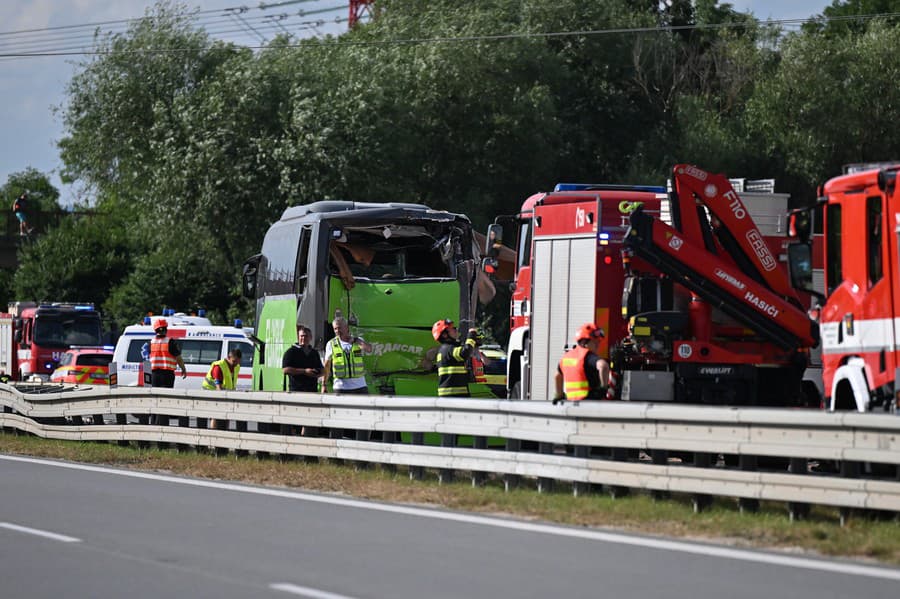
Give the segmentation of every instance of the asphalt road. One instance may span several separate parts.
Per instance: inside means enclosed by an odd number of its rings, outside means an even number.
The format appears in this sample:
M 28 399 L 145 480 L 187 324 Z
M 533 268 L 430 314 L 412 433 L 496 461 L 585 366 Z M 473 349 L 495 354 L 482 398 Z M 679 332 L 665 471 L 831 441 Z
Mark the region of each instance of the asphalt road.
M 307 597 L 315 599 L 499 598 L 686 598 L 690 599 L 896 597 L 900 586 L 900 570 L 780 554 L 740 550 L 603 531 L 563 527 L 307 493 L 0 455 L 0 596 L 12 598 L 186 598 Z

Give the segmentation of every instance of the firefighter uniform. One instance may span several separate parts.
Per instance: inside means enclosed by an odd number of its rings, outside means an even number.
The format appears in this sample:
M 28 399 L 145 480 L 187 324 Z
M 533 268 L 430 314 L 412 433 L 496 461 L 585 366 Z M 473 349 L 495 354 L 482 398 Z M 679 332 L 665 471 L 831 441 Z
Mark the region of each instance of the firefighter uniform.
M 587 398 L 590 392 L 590 382 L 586 373 L 586 367 L 585 360 L 591 352 L 587 347 L 577 346 L 565 353 L 560 362 L 559 367 L 564 379 L 564 393 L 566 398 L 570 401 L 579 401 Z
M 437 355 L 438 379 L 438 397 L 470 397 L 468 385 L 470 374 L 467 365 L 469 359 L 475 349 L 477 342 L 477 333 L 470 331 L 467 339 L 463 345 L 458 340 L 445 337 Z
M 565 353 L 559 362 L 556 378 L 556 396 L 553 400 L 554 404 L 561 401 L 580 401 L 586 399 L 604 399 L 607 394 L 607 388 L 608 364 L 596 354 L 600 338 L 604 337 L 604 331 L 592 323 L 587 323 L 580 328 L 575 337 L 576 345 Z

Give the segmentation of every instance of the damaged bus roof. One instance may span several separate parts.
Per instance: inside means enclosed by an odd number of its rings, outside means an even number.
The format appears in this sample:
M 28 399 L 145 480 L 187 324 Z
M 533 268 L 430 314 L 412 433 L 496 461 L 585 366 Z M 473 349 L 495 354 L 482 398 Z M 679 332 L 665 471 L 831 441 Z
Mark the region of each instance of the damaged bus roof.
M 441 210 L 434 210 L 427 206 L 421 204 L 405 203 L 378 203 L 343 201 L 321 201 L 310 204 L 290 207 L 283 212 L 280 220 L 284 221 L 305 218 L 315 220 L 334 220 L 349 216 L 343 213 L 354 211 L 354 217 L 363 217 L 367 219 L 400 219 L 407 218 L 422 219 L 447 222 L 462 219 L 469 222 L 466 216 Z

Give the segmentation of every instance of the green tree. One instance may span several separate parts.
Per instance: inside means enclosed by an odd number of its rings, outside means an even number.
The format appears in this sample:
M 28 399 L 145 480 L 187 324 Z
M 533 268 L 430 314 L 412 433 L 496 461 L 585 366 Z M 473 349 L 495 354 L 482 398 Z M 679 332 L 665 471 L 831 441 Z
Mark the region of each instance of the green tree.
M 89 217 L 63 219 L 58 227 L 39 237 L 37 241 L 21 254 L 19 267 L 13 278 L 12 285 L 16 298 L 52 301 L 94 302 L 97 306 L 101 305 L 114 285 L 124 277 L 131 267 L 132 244 L 125 230 L 117 220 L 104 214 L 97 214 Z
M 900 100 L 900 92 L 895 83 L 900 73 L 900 55 L 896 52 L 900 39 L 900 27 L 881 22 L 872 24 L 863 35 L 825 36 L 805 33 L 788 38 L 783 45 L 779 67 L 775 74 L 758 85 L 748 107 L 748 126 L 765 141 L 768 154 L 782 158 L 789 172 L 799 177 L 811 187 L 840 172 L 843 164 L 854 162 L 879 161 L 900 156 L 900 143 L 892 133 Z
M 832 4 L 824 8 L 822 15 L 823 19 L 818 19 L 804 24 L 803 29 L 807 34 L 824 34 L 830 36 L 856 35 L 865 32 L 871 23 L 883 18 L 900 13 L 900 0 L 833 0 Z
M 62 210 L 58 202 L 61 193 L 51 182 L 48 176 L 31 166 L 22 171 L 10 174 L 6 182 L 0 189 L 0 193 L 10 207 L 14 199 L 18 197 L 24 192 L 28 192 L 32 203 L 33 209 L 41 211 L 57 211 Z

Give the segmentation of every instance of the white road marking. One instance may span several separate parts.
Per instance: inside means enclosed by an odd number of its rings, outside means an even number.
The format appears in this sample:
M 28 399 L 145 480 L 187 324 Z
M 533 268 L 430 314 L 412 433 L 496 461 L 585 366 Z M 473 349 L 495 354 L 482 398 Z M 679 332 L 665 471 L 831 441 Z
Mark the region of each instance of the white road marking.
M 314 599 L 355 599 L 347 596 L 319 590 L 313 588 L 300 586 L 288 583 L 276 583 L 268 585 L 271 589 Z
M 891 568 L 798 557 L 776 553 L 739 549 L 681 541 L 645 537 L 587 529 L 572 528 L 430 509 L 379 503 L 270 488 L 255 487 L 207 480 L 181 478 L 159 474 L 122 470 L 84 464 L 70 463 L 18 456 L 0 455 L 0 460 L 28 463 L 184 485 L 283 498 L 441 520 L 458 522 L 527 532 L 626 545 L 787 567 L 900 581 L 900 570 Z
M 3 528 L 42 537 L 62 542 L 69 543 L 81 542 L 80 539 L 64 535 L 38 529 L 17 525 L 6 522 L 0 522 L 0 528 Z

